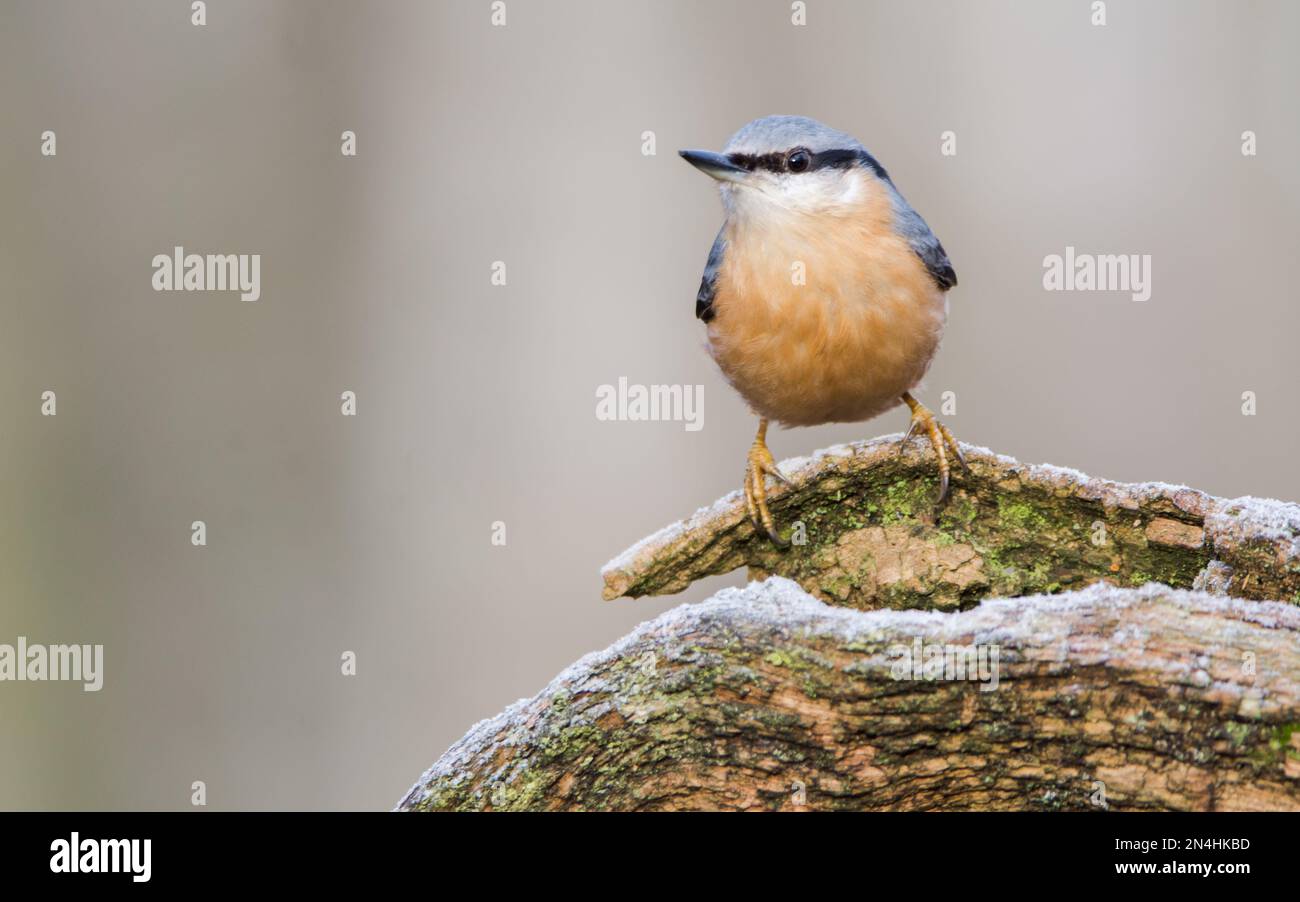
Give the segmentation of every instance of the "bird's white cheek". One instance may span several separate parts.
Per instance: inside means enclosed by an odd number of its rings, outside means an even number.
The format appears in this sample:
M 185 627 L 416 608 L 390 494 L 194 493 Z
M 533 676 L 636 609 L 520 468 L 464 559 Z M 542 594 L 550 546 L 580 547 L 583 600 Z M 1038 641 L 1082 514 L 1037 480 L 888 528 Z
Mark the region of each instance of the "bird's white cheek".
M 779 185 L 779 201 L 782 206 L 803 213 L 834 212 L 854 208 L 866 199 L 866 188 L 857 173 L 834 170 L 787 178 Z
M 781 206 L 765 186 L 757 185 L 723 186 L 723 199 L 726 209 L 737 225 L 743 227 L 756 224 L 769 225 L 774 216 L 778 216 L 781 210 Z
M 852 213 L 869 199 L 869 187 L 857 172 L 832 171 L 801 176 L 769 177 L 760 176 L 745 184 L 725 185 L 721 187 L 724 206 L 739 226 L 758 225 L 770 228 L 779 226 L 783 223 L 794 224 L 806 215 L 824 213 Z
M 864 202 L 867 197 L 867 185 L 865 179 L 860 173 L 854 172 L 848 177 L 840 181 L 837 203 L 844 206 L 855 206 Z

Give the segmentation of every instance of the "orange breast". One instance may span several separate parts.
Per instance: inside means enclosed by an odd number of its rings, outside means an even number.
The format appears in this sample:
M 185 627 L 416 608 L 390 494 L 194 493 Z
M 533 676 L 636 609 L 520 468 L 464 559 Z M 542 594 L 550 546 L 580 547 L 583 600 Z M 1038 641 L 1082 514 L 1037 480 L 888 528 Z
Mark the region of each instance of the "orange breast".
M 863 421 L 900 404 L 902 394 L 921 381 L 938 347 L 946 317 L 946 300 L 914 250 L 891 229 L 892 209 L 887 196 L 877 190 L 853 212 L 826 218 L 794 213 L 737 223 L 727 232 L 727 248 L 717 282 L 713 317 L 708 330 L 710 351 L 724 374 L 756 413 L 790 426 Z

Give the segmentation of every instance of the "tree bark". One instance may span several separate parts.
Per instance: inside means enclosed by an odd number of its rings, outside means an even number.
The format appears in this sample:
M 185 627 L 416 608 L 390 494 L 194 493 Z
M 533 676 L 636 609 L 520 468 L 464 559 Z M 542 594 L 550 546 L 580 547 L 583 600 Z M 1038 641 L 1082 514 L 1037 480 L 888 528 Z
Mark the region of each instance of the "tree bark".
M 405 810 L 649 809 L 1300 809 L 1300 506 L 1260 499 L 1223 500 L 1189 488 L 1160 484 L 1122 485 L 1051 466 L 1026 466 L 983 449 L 965 448 L 973 472 L 955 477 L 951 502 L 935 511 L 934 457 L 916 443 L 900 456 L 894 436 L 781 464 L 795 486 L 773 491 L 773 512 L 794 544 L 784 552 L 751 528 L 738 492 L 639 543 L 604 568 L 605 598 L 679 592 L 696 579 L 746 566 L 755 582 L 673 610 L 567 669 L 540 694 L 475 727 L 425 774 L 398 806 Z
M 409 810 L 936 809 L 1300 809 L 1300 732 L 1300 609 L 1278 603 L 1241 601 L 1153 586 L 1132 590 L 1099 585 L 1078 592 L 989 602 L 968 612 L 858 611 L 829 607 L 778 577 L 667 612 L 608 649 L 577 662 L 541 693 L 476 726 L 424 775 L 398 807 Z M 922 649 L 984 649 L 982 679 L 918 678 L 906 658 L 920 642 Z

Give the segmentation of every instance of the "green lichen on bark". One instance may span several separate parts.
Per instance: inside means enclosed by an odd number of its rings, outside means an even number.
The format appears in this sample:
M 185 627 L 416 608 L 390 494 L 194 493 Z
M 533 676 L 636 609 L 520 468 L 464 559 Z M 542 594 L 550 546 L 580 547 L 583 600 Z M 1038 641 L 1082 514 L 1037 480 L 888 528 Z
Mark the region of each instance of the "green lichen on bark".
M 1169 547 L 1151 543 L 1144 531 L 1154 515 L 1107 508 L 1099 503 L 1027 488 L 1010 491 L 976 483 L 971 489 L 957 488 L 947 506 L 934 510 L 935 481 L 931 477 L 892 470 L 844 484 L 835 479 L 833 493 L 812 504 L 799 495 L 789 496 L 781 512 L 802 518 L 808 541 L 784 551 L 757 543 L 748 560 L 752 576 L 787 575 L 827 602 L 861 608 L 968 608 L 984 597 L 1051 593 L 1105 579 L 1119 585 L 1140 585 L 1153 581 L 1188 589 L 1211 557 L 1204 548 Z
M 1135 587 L 1152 581 L 1190 589 L 1211 563 L 1224 564 L 1223 593 L 1252 598 L 1293 598 L 1300 590 L 1300 558 L 1293 538 L 1252 522 L 1248 504 L 1233 513 L 1229 502 L 1186 488 L 1158 484 L 1124 485 L 1053 467 L 1030 467 L 980 449 L 967 448 L 972 473 L 955 475 L 950 501 L 937 507 L 933 457 L 913 444 L 902 456 L 889 438 L 850 446 L 809 460 L 783 463 L 795 486 L 772 491 L 772 509 L 792 547 L 780 550 L 750 526 L 739 498 L 727 498 L 625 553 L 605 568 L 606 597 L 677 593 L 695 579 L 747 566 L 752 578 L 783 574 L 828 603 L 859 608 L 967 609 L 984 598 L 1060 592 L 1100 581 Z M 1207 530 L 1207 515 L 1216 515 L 1218 530 Z

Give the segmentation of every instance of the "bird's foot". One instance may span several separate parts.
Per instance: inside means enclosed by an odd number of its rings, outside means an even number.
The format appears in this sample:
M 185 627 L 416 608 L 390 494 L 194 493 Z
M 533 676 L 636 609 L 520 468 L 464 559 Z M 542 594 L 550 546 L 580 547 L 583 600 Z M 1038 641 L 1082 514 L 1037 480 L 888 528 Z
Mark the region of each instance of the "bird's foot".
M 749 450 L 744 485 L 744 492 L 747 510 L 756 531 L 764 531 L 775 545 L 781 548 L 789 547 L 790 542 L 782 538 L 776 529 L 767 502 L 766 477 L 770 475 L 785 486 L 792 485 L 779 470 L 765 442 L 766 420 L 762 420 L 758 434 Z
M 914 434 L 921 432 L 925 434 L 934 450 L 938 460 L 940 483 L 940 489 L 937 504 L 942 505 L 949 495 L 950 472 L 949 453 L 955 458 L 965 472 L 969 473 L 969 467 L 957 442 L 950 431 L 934 417 L 933 413 L 909 394 L 904 394 L 903 399 L 911 411 L 911 419 L 908 430 L 900 443 L 900 456 Z

